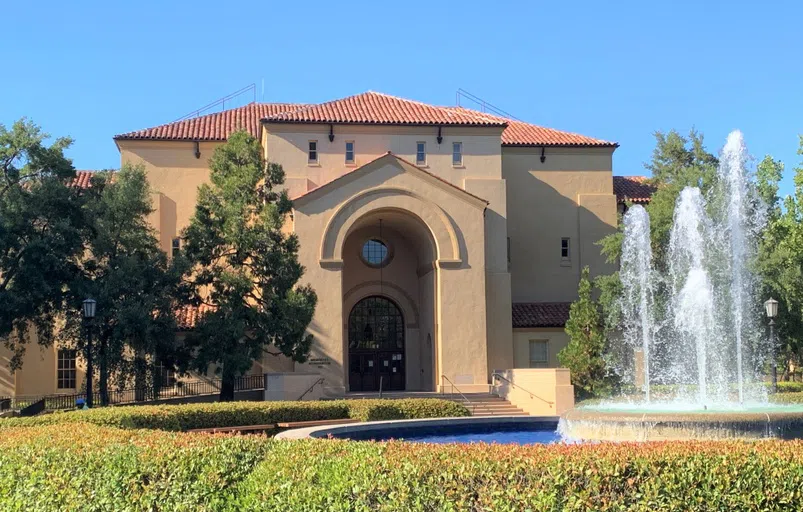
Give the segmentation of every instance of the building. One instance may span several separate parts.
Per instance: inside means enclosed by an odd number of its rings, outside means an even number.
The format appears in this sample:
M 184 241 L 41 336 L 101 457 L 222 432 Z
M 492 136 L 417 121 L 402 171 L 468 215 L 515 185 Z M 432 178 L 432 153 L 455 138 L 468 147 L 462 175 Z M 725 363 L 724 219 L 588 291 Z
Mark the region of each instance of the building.
M 193 214 L 197 187 L 208 180 L 207 160 L 235 129 L 244 129 L 260 140 L 267 160 L 282 164 L 295 209 L 287 227 L 298 234 L 301 244 L 299 257 L 320 300 L 310 330 L 316 338 L 309 361 L 301 365 L 269 355 L 256 371 L 310 372 L 322 375 L 328 392 L 391 390 L 429 391 L 452 382 L 464 392 L 485 391 L 494 369 L 557 366 L 557 353 L 568 342 L 563 329 L 583 266 L 589 266 L 594 274 L 612 272 L 595 243 L 616 228 L 619 205 L 632 198 L 630 187 L 639 183 L 612 177 L 612 156 L 618 144 L 461 107 L 439 107 L 375 92 L 314 105 L 259 103 L 115 136 L 122 161 L 145 165 L 154 194 L 152 222 L 166 253 L 180 248 L 182 231 Z M 53 378 L 35 389 L 37 393 L 69 391 L 57 383 L 63 354 L 54 351 L 46 365 L 54 366 Z M 190 330 L 200 311 L 182 311 L 179 321 Z

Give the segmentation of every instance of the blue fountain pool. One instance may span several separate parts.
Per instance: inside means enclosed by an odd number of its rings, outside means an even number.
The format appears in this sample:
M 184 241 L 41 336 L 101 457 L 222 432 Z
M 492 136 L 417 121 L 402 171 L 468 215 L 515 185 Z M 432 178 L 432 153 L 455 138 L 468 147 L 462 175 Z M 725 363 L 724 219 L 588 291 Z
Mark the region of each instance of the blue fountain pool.
M 474 422 L 436 422 L 439 424 L 429 424 L 422 422 L 411 424 L 391 422 L 375 425 L 375 428 L 353 429 L 344 429 L 327 432 L 327 436 L 344 439 L 384 441 L 391 440 L 401 440 L 410 442 L 444 444 L 449 443 L 489 443 L 527 445 L 534 444 L 550 444 L 563 441 L 557 430 L 557 421 L 545 420 L 526 422 L 500 420 L 496 421 Z

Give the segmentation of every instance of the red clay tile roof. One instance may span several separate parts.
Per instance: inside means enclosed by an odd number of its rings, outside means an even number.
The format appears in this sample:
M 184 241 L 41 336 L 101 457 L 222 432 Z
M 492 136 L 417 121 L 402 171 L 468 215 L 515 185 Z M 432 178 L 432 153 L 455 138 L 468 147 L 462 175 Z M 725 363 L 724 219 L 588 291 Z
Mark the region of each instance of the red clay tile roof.
M 539 302 L 535 303 L 512 303 L 512 323 L 514 328 L 558 327 L 564 327 L 569 317 L 569 312 L 571 303 L 567 302 Z
M 265 117 L 285 111 L 304 107 L 304 104 L 274 103 L 252 103 L 245 106 L 145 129 L 122 134 L 114 136 L 114 140 L 188 140 L 211 141 L 225 141 L 230 134 L 238 129 L 246 129 L 255 137 L 259 137 L 260 120 Z
M 281 123 L 311 123 L 452 126 L 492 126 L 503 127 L 502 146 L 562 146 L 617 147 L 616 143 L 572 133 L 539 126 L 487 113 L 461 107 L 447 106 L 436 106 L 371 91 L 365 93 L 316 105 L 280 103 L 254 103 L 238 108 L 123 134 L 115 136 L 115 140 L 179 140 L 224 141 L 231 132 L 239 128 L 246 128 L 255 138 L 259 136 L 260 120 Z
M 508 124 L 502 135 L 502 146 L 585 146 L 618 147 L 617 143 L 589 137 L 574 133 L 539 126 L 520 121 L 460 107 L 450 107 L 456 110 L 488 118 L 488 117 L 504 121 Z
M 76 170 L 75 177 L 67 186 L 84 189 L 90 187 L 90 182 L 91 178 L 95 171 L 80 170 Z
M 205 314 L 216 309 L 213 307 L 208 305 L 192 306 L 188 305 L 180 308 L 176 311 L 177 326 L 179 330 L 191 330 L 196 326 L 199 319 Z
M 617 197 L 617 202 L 621 203 L 630 202 L 638 204 L 645 204 L 650 202 L 652 196 L 656 189 L 656 187 L 648 182 L 649 178 L 642 176 L 613 176 L 613 184 L 614 192 Z
M 449 107 L 441 107 L 371 91 L 328 102 L 267 116 L 265 120 L 269 122 L 294 123 L 376 124 L 385 125 L 422 125 L 497 126 L 502 127 L 508 124 L 505 120 Z

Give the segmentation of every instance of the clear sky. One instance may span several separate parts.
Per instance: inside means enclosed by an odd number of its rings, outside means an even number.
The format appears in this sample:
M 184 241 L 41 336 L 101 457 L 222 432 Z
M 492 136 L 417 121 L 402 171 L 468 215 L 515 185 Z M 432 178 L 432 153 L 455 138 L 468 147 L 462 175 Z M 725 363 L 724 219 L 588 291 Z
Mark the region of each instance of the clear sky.
M 3 78 L 0 82 L 0 123 L 7 125 L 25 115 L 54 135 L 69 135 L 76 140 L 69 153 L 78 169 L 118 168 L 119 155 L 112 139 L 115 134 L 168 122 L 254 82 L 261 100 L 264 79 L 264 101 L 321 102 L 369 90 L 374 90 L 435 104 L 454 105 L 456 89 L 463 88 L 525 121 L 620 142 L 614 158 L 614 174 L 642 174 L 653 149 L 653 131 L 675 129 L 685 132 L 693 126 L 704 133 L 710 150 L 718 151 L 730 129 L 742 129 L 753 156 L 773 155 L 787 164 L 783 192 L 791 192 L 791 171 L 803 158 L 796 155 L 797 136 L 803 128 L 803 0 L 751 0 L 601 1 L 408 1 L 404 2 L 286 1 L 160 1 L 106 2 L 10 2 L 2 7 L 1 39 Z

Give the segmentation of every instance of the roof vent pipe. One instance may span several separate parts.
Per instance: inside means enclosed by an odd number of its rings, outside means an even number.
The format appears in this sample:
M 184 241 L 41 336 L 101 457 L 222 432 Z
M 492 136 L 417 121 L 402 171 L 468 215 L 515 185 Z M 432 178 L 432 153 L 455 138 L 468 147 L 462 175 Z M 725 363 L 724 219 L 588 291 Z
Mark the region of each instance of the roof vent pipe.
M 542 163 L 544 163 L 546 159 L 545 154 L 545 146 L 542 146 L 541 150 L 540 161 Z
M 441 129 L 443 128 L 440 126 L 438 126 L 438 132 L 437 139 L 436 139 L 438 144 L 440 145 L 441 144 L 443 139 Z
M 328 137 L 330 142 L 333 142 L 334 138 L 333 128 L 333 124 L 330 124 L 329 128 L 330 128 L 329 134 Z
M 199 141 L 197 139 L 195 142 L 194 140 L 195 148 L 194 154 L 196 158 L 196 159 L 200 159 L 201 154 L 200 149 Z

